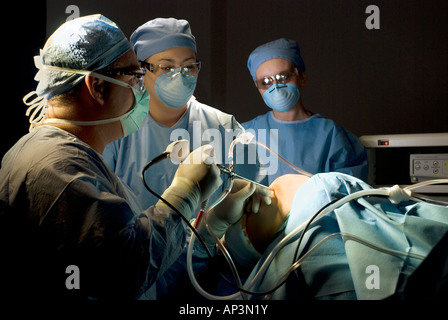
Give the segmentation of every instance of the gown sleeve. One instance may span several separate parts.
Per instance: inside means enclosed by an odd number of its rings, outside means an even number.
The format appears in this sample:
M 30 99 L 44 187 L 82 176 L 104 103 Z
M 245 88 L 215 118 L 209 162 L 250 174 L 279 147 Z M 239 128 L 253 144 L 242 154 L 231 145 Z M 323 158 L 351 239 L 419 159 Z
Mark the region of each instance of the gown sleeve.
M 5 179 L 2 189 L 1 240 L 5 255 L 3 266 L 8 272 L 11 288 L 36 299 L 40 297 L 60 299 L 66 297 L 101 299 L 135 299 L 160 276 L 181 253 L 186 238 L 185 229 L 179 216 L 166 207 L 152 207 L 137 213 L 123 187 L 99 156 L 90 151 L 85 152 L 77 144 L 77 148 L 63 146 L 40 157 L 22 157 L 15 161 L 15 166 L 4 175 Z M 70 291 L 65 283 L 71 278 L 66 272 L 68 266 L 76 266 L 79 271 L 79 288 Z

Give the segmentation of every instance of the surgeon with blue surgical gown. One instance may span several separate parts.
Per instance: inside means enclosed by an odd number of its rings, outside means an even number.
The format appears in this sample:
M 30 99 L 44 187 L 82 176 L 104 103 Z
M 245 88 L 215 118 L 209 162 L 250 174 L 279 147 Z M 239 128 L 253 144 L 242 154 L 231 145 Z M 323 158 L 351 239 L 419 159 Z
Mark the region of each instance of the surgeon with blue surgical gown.
M 106 161 L 112 169 L 137 195 L 139 203 L 144 207 L 154 204 L 159 200 L 145 188 L 141 178 L 142 170 L 149 161 L 163 152 L 168 144 L 175 140 L 184 139 L 190 141 L 190 150 L 207 143 L 214 146 L 214 155 L 217 163 L 228 163 L 227 154 L 231 142 L 243 129 L 234 117 L 217 109 L 201 103 L 193 96 L 200 72 L 201 63 L 198 59 L 196 40 L 187 21 L 183 19 L 167 18 L 156 18 L 145 23 L 137 28 L 131 36 L 130 41 L 142 66 L 146 68 L 145 86 L 151 97 L 148 106 L 149 113 L 145 118 L 138 132 L 108 145 L 103 154 Z M 170 185 L 176 170 L 176 165 L 169 160 L 155 165 L 146 172 L 146 182 L 153 191 L 160 195 Z M 258 182 L 264 178 L 259 172 L 257 159 L 250 164 L 238 163 L 238 155 L 235 154 L 235 172 Z M 210 203 L 219 196 L 219 192 L 211 198 Z M 241 163 L 245 159 L 241 156 Z
M 339 172 L 346 173 L 366 181 L 368 170 L 367 156 L 364 147 L 356 136 L 331 120 L 305 109 L 302 98 L 307 78 L 305 67 L 297 41 L 281 38 L 258 46 L 249 56 L 247 66 L 264 103 L 272 110 L 268 112 L 242 124 L 246 130 L 254 132 L 257 140 L 264 143 L 287 160 L 298 167 L 312 174 L 327 172 Z M 279 162 L 278 167 L 267 168 L 270 184 L 279 176 L 290 173 L 296 173 L 284 164 Z M 260 148 L 260 156 L 264 163 L 268 163 L 271 155 Z
M 242 218 L 240 222 L 231 226 L 225 236 L 227 246 L 236 263 L 250 272 L 244 285 L 246 290 L 257 293 L 270 292 L 266 294 L 245 295 L 249 299 L 302 299 L 377 300 L 399 295 L 405 290 L 408 280 L 433 249 L 448 233 L 448 207 L 446 203 L 432 203 L 413 198 L 414 194 L 397 186 L 380 191 L 384 194 L 366 196 L 365 192 L 379 192 L 361 180 L 343 173 L 320 173 L 310 178 L 302 175 L 290 174 L 279 177 L 270 185 L 273 190 L 271 206 L 262 205 L 256 214 L 249 211 Z M 347 196 L 354 197 L 351 201 L 341 203 L 321 217 L 315 215 L 326 206 Z M 420 292 L 415 296 L 430 297 L 431 292 Z M 294 270 L 290 267 L 299 260 Z M 445 262 L 445 271 L 447 258 L 440 259 Z M 434 266 L 436 271 L 441 266 Z
M 39 55 L 35 57 L 37 89 L 23 99 L 29 107 L 31 131 L 21 138 L 7 153 L 2 160 L 0 172 L 0 268 L 2 298 L 36 301 L 42 299 L 53 302 L 57 299 L 137 299 L 182 255 L 188 234 L 179 212 L 188 220 L 193 217 L 199 204 L 209 198 L 221 185 L 220 171 L 212 160 L 212 145 L 203 145 L 187 155 L 186 161 L 177 166 L 174 178 L 163 192 L 163 197 L 172 207 L 162 202 L 155 203 L 151 206 L 141 207 L 135 195 L 110 169 L 101 156 L 107 144 L 135 132 L 146 116 L 149 96 L 143 85 L 145 70 L 141 67 L 129 42 L 115 23 L 100 14 L 77 18 L 64 23 L 49 38 Z M 208 216 L 213 231 L 222 236 L 228 225 L 239 219 L 238 212 L 229 219 L 228 212 Z M 209 242 L 213 242 L 205 230 L 198 228 L 199 233 Z M 255 189 L 248 184 L 244 196 L 250 195 Z M 158 138 L 152 135 L 147 141 Z
M 190 143 L 190 148 L 194 149 L 205 144 L 211 144 L 214 148 L 214 156 L 217 163 L 228 163 L 227 154 L 233 139 L 244 130 L 234 117 L 219 110 L 199 102 L 193 95 L 199 75 L 201 64 L 198 58 L 196 40 L 187 21 L 182 19 L 168 18 L 156 18 L 145 23 L 137 28 L 131 36 L 130 41 L 142 66 L 146 69 L 145 86 L 151 97 L 147 106 L 149 111 L 138 131 L 133 134 L 109 144 L 103 153 L 104 159 L 121 180 L 133 190 L 139 203 L 143 207 L 155 204 L 159 199 L 147 190 L 141 178 L 142 170 L 148 162 L 163 152 L 168 144 L 179 139 L 187 139 Z M 143 298 L 152 299 L 184 294 L 178 290 L 189 286 L 189 280 L 185 268 L 185 257 L 181 257 L 158 281 L 157 285 L 150 288 Z M 150 189 L 160 196 L 171 183 L 176 172 L 177 165 L 171 161 L 164 161 L 154 165 L 145 172 L 145 180 Z M 259 163 L 256 156 L 246 161 L 246 147 L 240 145 L 235 148 L 234 169 L 238 174 L 259 182 L 267 183 L 265 176 L 259 172 Z M 209 198 L 209 206 L 221 195 L 222 188 Z M 179 281 L 181 277 L 186 280 L 184 284 Z M 202 265 L 198 261 L 198 268 Z M 202 252 L 199 248 L 196 253 Z

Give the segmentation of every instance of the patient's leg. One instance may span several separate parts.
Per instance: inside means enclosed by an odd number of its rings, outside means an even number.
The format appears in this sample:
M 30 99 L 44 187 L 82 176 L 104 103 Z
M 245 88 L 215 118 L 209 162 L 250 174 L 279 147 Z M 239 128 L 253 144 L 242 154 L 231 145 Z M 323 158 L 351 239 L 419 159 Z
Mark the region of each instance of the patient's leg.
M 263 253 L 269 244 L 273 241 L 277 234 L 279 229 L 284 223 L 289 214 L 295 193 L 309 178 L 305 176 L 297 174 L 290 174 L 281 176 L 274 180 L 270 187 L 275 191 L 271 197 L 272 201 L 271 205 L 261 204 L 260 208 L 258 213 L 248 213 L 246 224 L 246 230 L 250 240 L 255 249 L 261 253 Z

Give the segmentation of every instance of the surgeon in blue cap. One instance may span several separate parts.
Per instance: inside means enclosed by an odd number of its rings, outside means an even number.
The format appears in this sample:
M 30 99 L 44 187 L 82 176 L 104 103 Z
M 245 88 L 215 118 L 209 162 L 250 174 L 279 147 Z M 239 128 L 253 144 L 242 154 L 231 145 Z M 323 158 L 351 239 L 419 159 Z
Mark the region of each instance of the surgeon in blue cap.
M 191 150 L 205 144 L 211 144 L 214 148 L 214 155 L 216 163 L 227 163 L 228 150 L 232 141 L 243 129 L 233 116 L 197 101 L 193 95 L 201 66 L 197 53 L 196 40 L 191 31 L 190 25 L 187 20 L 171 18 L 156 18 L 145 23 L 136 29 L 131 36 L 130 40 L 139 61 L 146 70 L 144 85 L 149 93 L 148 113 L 138 131 L 133 134 L 109 144 L 102 155 L 112 169 L 135 193 L 141 206 L 146 207 L 157 203 L 158 198 L 149 193 L 141 179 L 142 170 L 148 162 L 163 152 L 171 142 L 180 138 L 189 140 Z M 160 280 L 145 293 L 144 299 L 155 299 L 178 294 L 179 289 L 187 286 L 189 282 L 185 267 L 185 257 L 181 257 Z M 145 172 L 145 179 L 150 188 L 160 195 L 170 186 L 176 173 L 177 165 L 168 160 L 155 165 Z M 259 164 L 256 160 L 252 163 L 242 163 L 244 149 L 236 149 L 234 167 L 237 173 L 261 183 L 266 177 L 259 173 Z M 221 195 L 221 188 L 210 197 L 209 206 Z M 252 188 L 247 182 L 239 181 L 239 188 Z M 263 193 L 265 189 L 250 190 Z M 204 260 L 197 259 L 199 267 Z M 202 258 L 207 258 L 202 249 Z M 223 180 L 227 179 L 224 175 Z
M 244 129 L 234 116 L 202 103 L 193 96 L 200 71 L 201 63 L 198 58 L 196 40 L 187 20 L 172 18 L 156 18 L 145 23 L 136 29 L 131 36 L 130 40 L 138 59 L 146 70 L 145 86 L 150 95 L 148 107 L 149 111 L 138 132 L 107 146 L 103 154 L 106 161 L 114 171 L 137 195 L 142 206 L 147 206 L 155 203 L 159 200 L 147 191 L 141 179 L 142 168 L 152 159 L 163 152 L 168 144 L 180 138 L 190 140 L 190 149 L 195 149 L 199 146 L 208 143 L 213 145 L 217 163 L 226 163 L 229 145 L 234 137 Z M 146 172 L 147 182 L 151 189 L 160 195 L 170 184 L 177 168 L 170 160 L 158 164 Z M 235 169 L 239 174 L 260 182 L 266 176 L 260 175 L 257 163 L 253 164 L 236 164 Z M 213 199 L 217 199 L 218 192 Z
M 247 65 L 254 82 L 264 102 L 272 110 L 242 124 L 247 129 L 252 129 L 256 135 L 260 132 L 266 132 L 266 136 L 262 137 L 269 147 L 300 168 L 312 174 L 335 171 L 349 174 L 363 180 L 367 180 L 368 166 L 366 153 L 363 146 L 357 137 L 331 120 L 305 109 L 302 98 L 303 89 L 307 81 L 304 62 L 297 42 L 286 38 L 281 38 L 261 45 L 250 54 Z M 269 183 L 273 182 L 277 177 L 294 172 L 286 165 L 279 163 L 278 170 L 269 173 Z M 263 153 L 259 152 L 262 158 Z

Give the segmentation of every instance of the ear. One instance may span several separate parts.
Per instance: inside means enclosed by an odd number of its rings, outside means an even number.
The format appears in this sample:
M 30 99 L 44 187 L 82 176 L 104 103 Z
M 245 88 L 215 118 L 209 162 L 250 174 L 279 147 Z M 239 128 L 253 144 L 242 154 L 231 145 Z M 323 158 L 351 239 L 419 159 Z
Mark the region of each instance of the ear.
M 307 74 L 303 72 L 300 74 L 299 75 L 299 81 L 301 86 L 304 86 L 306 84 L 307 80 Z
M 104 80 L 97 78 L 93 77 L 95 76 L 86 75 L 85 78 L 85 83 L 89 92 L 91 97 L 101 105 L 104 105 L 105 101 L 105 85 L 106 85 Z

